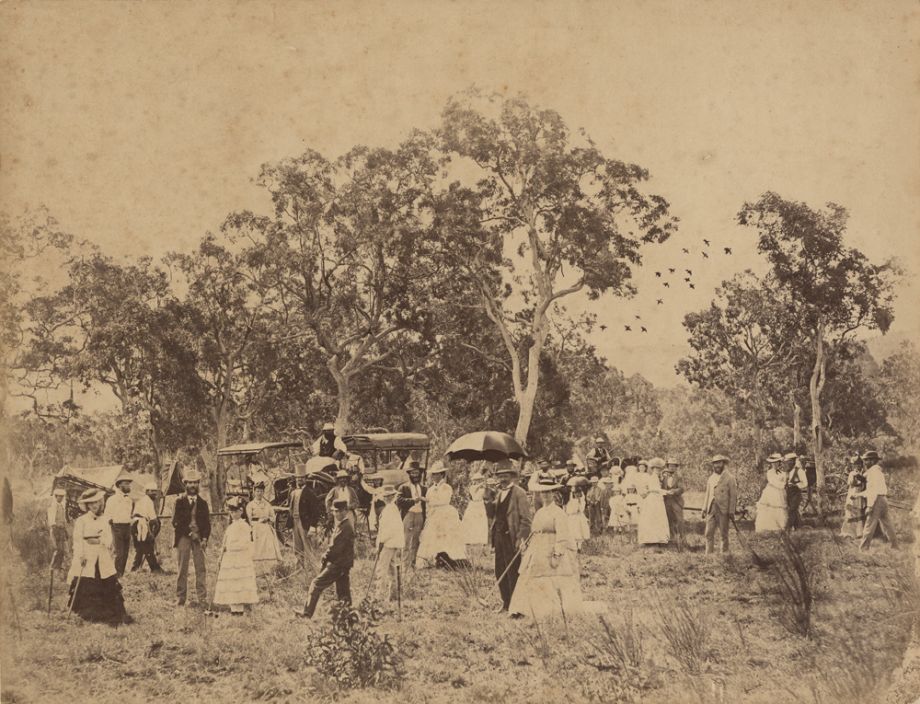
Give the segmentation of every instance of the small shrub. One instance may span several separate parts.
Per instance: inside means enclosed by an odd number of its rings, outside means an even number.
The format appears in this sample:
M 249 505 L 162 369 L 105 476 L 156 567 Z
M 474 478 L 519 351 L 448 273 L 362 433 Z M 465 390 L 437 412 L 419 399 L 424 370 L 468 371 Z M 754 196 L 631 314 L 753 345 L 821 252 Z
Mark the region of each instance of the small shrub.
M 816 574 L 811 564 L 805 558 L 803 548 L 785 532 L 780 532 L 780 552 L 777 559 L 771 566 L 771 573 L 775 578 L 780 600 L 775 612 L 784 628 L 791 633 L 807 638 L 812 634 L 812 614 L 815 598 Z
M 471 600 L 481 601 L 483 593 L 489 585 L 489 581 L 486 577 L 484 572 L 476 570 L 471 564 L 468 563 L 448 568 L 453 580 L 459 587 L 464 596 Z
M 615 678 L 606 678 L 601 682 L 586 677 L 582 683 L 582 694 L 591 701 L 604 701 L 635 702 L 640 700 L 642 691 L 649 687 L 649 678 L 645 668 L 646 662 L 643 639 L 643 630 L 634 623 L 631 611 L 627 611 L 620 623 L 615 626 L 602 616 L 598 616 L 601 627 L 599 635 L 588 641 L 596 660 L 588 662 L 599 671 L 613 673 Z
M 333 604 L 329 626 L 307 637 L 307 661 L 322 674 L 335 680 L 340 686 L 350 689 L 370 686 L 383 689 L 396 689 L 400 684 L 401 658 L 395 646 L 386 635 L 380 635 L 375 631 L 380 615 L 372 601 L 365 601 L 357 608 L 344 602 L 337 602 Z
M 667 648 L 671 656 L 680 664 L 684 671 L 690 674 L 699 674 L 707 658 L 711 632 L 709 626 L 708 616 L 701 610 L 684 601 L 678 601 L 672 605 L 666 605 L 659 601 L 656 607 L 659 630 L 667 644 Z

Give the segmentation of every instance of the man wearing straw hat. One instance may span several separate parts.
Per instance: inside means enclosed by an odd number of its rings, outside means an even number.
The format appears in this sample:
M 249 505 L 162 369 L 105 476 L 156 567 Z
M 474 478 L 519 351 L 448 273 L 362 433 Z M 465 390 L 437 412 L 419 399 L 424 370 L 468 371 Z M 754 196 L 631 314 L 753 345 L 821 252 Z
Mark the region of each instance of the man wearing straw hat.
M 52 563 L 52 569 L 57 569 L 63 571 L 68 539 L 66 510 L 67 506 L 65 488 L 58 487 L 53 490 L 53 494 L 47 510 L 47 520 L 51 538 L 54 548 L 54 553 Z
M 337 499 L 333 504 L 333 515 L 335 527 L 329 546 L 322 559 L 321 570 L 311 583 L 306 601 L 302 610 L 294 610 L 294 614 L 303 618 L 312 618 L 322 592 L 335 583 L 337 598 L 350 604 L 351 600 L 350 581 L 350 571 L 354 562 L 355 531 L 347 501 Z
M 207 503 L 198 493 L 201 477 L 196 468 L 191 468 L 184 473 L 183 481 L 186 489 L 186 495 L 176 498 L 172 523 L 175 533 L 174 546 L 177 550 L 178 572 L 176 606 L 184 606 L 186 602 L 189 561 L 193 559 L 196 576 L 196 590 L 199 606 L 203 608 L 207 607 L 207 579 L 205 557 L 205 551 L 211 529 L 209 508 Z
M 427 513 L 425 500 L 427 489 L 421 483 L 421 469 L 418 461 L 411 461 L 407 471 L 410 481 L 401 485 L 398 491 L 397 505 L 401 513 L 404 530 L 405 549 L 403 569 L 415 569 L 416 558 L 422 531 L 424 527 Z
M 517 471 L 510 460 L 503 460 L 496 465 L 495 475 L 501 484 L 495 500 L 495 517 L 491 532 L 493 545 L 495 549 L 495 572 L 502 599 L 501 611 L 508 611 L 513 593 L 517 582 L 522 552 L 530 533 L 532 518 L 531 505 L 526 492 L 515 481 Z
M 377 550 L 377 566 L 372 579 L 377 583 L 376 595 L 378 600 L 385 603 L 392 598 L 393 574 L 399 561 L 398 557 L 400 552 L 405 548 L 405 533 L 402 518 L 398 507 L 394 501 L 398 493 L 395 487 L 391 485 L 385 485 L 374 495 L 385 503 L 380 515 L 376 540 Z
M 714 542 L 716 530 L 720 531 L 722 553 L 729 553 L 729 524 L 735 514 L 737 499 L 737 486 L 733 476 L 724 469 L 730 460 L 725 455 L 715 455 L 710 461 L 712 472 L 708 479 L 703 506 L 703 515 L 706 521 L 705 533 L 706 545 L 705 550 L 707 554 L 714 552 Z
M 674 458 L 668 458 L 662 471 L 661 480 L 662 492 L 669 525 L 671 539 L 681 550 L 684 542 L 684 520 L 683 513 L 684 509 L 683 484 L 678 474 L 679 462 Z
M 104 516 L 111 526 L 115 559 L 115 566 L 119 579 L 123 576 L 126 566 L 131 543 L 131 531 L 134 508 L 134 501 L 130 495 L 132 480 L 127 477 L 118 477 L 115 482 L 116 491 L 106 502 Z

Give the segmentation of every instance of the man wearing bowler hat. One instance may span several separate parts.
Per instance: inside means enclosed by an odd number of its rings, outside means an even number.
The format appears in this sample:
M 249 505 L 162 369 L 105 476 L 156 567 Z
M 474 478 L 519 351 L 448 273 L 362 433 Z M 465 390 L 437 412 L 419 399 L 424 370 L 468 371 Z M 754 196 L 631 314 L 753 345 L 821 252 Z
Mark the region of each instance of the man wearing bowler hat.
M 862 456 L 862 462 L 869 468 L 865 471 L 866 489 L 858 494 L 866 499 L 867 516 L 860 546 L 861 550 L 868 550 L 877 528 L 881 528 L 891 548 L 897 548 L 897 541 L 894 528 L 890 518 L 887 497 L 888 492 L 886 480 L 880 464 L 879 454 L 874 450 L 868 450 Z
M 355 529 L 347 501 L 337 500 L 332 504 L 335 528 L 328 548 L 322 558 L 321 570 L 311 583 L 306 601 L 302 610 L 294 610 L 295 615 L 305 618 L 312 618 L 322 592 L 335 583 L 337 598 L 351 604 L 350 573 L 354 560 Z
M 737 499 L 737 486 L 734 478 L 725 468 L 729 461 L 725 455 L 715 455 L 710 461 L 713 473 L 708 477 L 706 492 L 703 505 L 703 515 L 706 521 L 705 533 L 706 545 L 705 550 L 707 554 L 714 552 L 714 544 L 715 534 L 718 529 L 721 536 L 722 553 L 729 553 L 729 524 L 735 514 Z
M 507 611 L 517 582 L 523 547 L 530 534 L 532 516 L 531 505 L 526 492 L 515 482 L 517 471 L 510 460 L 504 460 L 496 464 L 495 476 L 499 479 L 500 485 L 495 501 L 495 516 L 491 531 L 492 541 L 495 551 L 495 574 L 499 581 L 499 585 L 502 601 L 501 611 Z

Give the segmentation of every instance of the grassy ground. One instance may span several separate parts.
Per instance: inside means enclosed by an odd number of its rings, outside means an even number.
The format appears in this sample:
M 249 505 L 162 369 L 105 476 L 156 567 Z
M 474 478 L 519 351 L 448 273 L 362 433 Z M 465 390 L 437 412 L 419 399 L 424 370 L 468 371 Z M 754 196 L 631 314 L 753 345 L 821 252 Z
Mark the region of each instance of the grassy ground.
M 404 587 L 401 620 L 393 612 L 378 627 L 393 638 L 403 659 L 404 674 L 399 692 L 342 691 L 307 662 L 305 642 L 308 632 L 327 627 L 328 601 L 324 600 L 313 623 L 292 618 L 291 609 L 302 604 L 307 576 L 298 572 L 277 582 L 251 616 L 208 618 L 198 608 L 174 608 L 175 575 L 128 574 L 123 581 L 127 607 L 137 623 L 115 629 L 65 617 L 66 585 L 56 583 L 52 616 L 46 616 L 48 572 L 32 573 L 17 555 L 5 560 L 2 635 L 2 702 L 60 702 L 93 700 L 122 704 L 154 700 L 241 701 L 440 702 L 586 702 L 593 701 L 692 702 L 712 701 L 757 703 L 879 701 L 907 645 L 917 599 L 905 576 L 914 572 L 909 547 L 893 551 L 880 544 L 867 555 L 825 530 L 804 530 L 796 538 L 816 589 L 811 635 L 807 638 L 789 632 L 781 623 L 783 598 L 775 568 L 784 562 L 778 541 L 747 535 L 749 547 L 772 566 L 758 567 L 733 533 L 731 556 L 703 556 L 699 534 L 690 535 L 691 551 L 636 547 L 610 535 L 589 541 L 580 559 L 585 598 L 606 604 L 608 632 L 597 615 L 540 625 L 496 615 L 497 593 L 489 581 L 489 556 L 479 560 L 476 581 L 487 606 L 470 596 L 470 586 L 445 571 L 421 571 Z M 372 563 L 362 554 L 351 575 L 355 599 L 362 597 Z M 158 541 L 166 569 L 175 570 L 168 526 Z M 209 585 L 214 583 L 220 534 L 214 535 L 208 551 Z M 279 574 L 290 574 L 291 559 Z

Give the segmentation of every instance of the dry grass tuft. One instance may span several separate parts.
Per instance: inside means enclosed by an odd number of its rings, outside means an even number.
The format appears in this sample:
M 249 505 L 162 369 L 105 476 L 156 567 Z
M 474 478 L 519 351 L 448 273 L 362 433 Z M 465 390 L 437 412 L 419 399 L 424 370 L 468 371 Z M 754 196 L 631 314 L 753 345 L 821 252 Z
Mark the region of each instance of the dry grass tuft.
M 780 622 L 786 630 L 793 634 L 808 638 L 812 635 L 812 616 L 815 598 L 816 572 L 812 563 L 805 555 L 803 547 L 786 532 L 780 532 L 780 552 L 771 566 L 771 574 L 775 577 L 780 599 L 775 611 Z
M 659 599 L 656 603 L 656 614 L 659 632 L 663 637 L 669 653 L 680 665 L 683 670 L 689 674 L 700 674 L 709 656 L 708 650 L 711 638 L 708 613 L 682 599 L 676 600 L 671 604 L 665 604 Z

